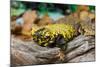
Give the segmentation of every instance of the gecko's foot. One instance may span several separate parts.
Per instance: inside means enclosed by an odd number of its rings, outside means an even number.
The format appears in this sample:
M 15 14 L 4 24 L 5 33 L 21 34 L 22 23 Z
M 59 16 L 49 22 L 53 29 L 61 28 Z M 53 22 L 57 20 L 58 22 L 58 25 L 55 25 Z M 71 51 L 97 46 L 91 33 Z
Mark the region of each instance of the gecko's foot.
M 63 51 L 59 51 L 58 55 L 55 56 L 59 58 L 59 60 L 64 61 L 65 55 Z

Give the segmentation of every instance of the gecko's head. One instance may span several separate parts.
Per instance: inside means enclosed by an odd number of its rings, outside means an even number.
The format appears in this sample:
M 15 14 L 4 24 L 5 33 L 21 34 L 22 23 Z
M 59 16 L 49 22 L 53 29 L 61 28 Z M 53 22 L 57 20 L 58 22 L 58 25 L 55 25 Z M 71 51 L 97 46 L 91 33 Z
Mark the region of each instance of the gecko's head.
M 74 36 L 76 31 L 75 30 L 73 26 L 65 24 L 51 24 L 53 25 L 48 25 L 44 27 L 39 29 L 33 33 L 32 31 L 33 40 L 37 43 L 42 46 L 58 46 L 58 47 L 63 45 L 67 43 L 66 42 L 70 41 Z

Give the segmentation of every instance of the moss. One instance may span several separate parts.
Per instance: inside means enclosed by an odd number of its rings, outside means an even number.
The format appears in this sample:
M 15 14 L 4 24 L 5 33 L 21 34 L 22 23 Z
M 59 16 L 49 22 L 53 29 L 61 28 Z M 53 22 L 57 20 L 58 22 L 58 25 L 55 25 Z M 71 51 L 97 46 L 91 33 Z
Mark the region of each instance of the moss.
M 34 32 L 32 31 L 33 40 L 39 44 L 39 45 L 44 46 L 51 46 L 49 47 L 54 46 L 52 47 L 56 46 L 60 47 L 65 44 L 67 43 L 65 42 L 67 42 L 74 37 L 75 30 L 72 25 L 67 25 L 69 24 L 65 25 L 67 24 L 50 24 L 52 25 L 48 25 L 42 28 L 41 28 Z

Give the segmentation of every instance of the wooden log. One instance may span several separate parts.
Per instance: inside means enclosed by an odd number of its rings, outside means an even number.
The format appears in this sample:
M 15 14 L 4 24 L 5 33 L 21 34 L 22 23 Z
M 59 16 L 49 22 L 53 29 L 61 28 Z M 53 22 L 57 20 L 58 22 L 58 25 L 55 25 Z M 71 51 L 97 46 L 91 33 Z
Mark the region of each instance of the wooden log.
M 28 65 L 36 65 L 45 64 L 60 63 L 76 62 L 80 62 L 91 61 L 95 61 L 95 38 L 92 36 L 87 36 L 81 35 L 77 37 L 76 37 L 71 41 L 67 43 L 67 47 L 65 56 L 64 61 L 58 60 L 60 59 L 55 57 L 59 52 L 60 48 L 54 47 L 56 48 L 42 47 L 33 42 L 33 40 L 31 41 L 23 41 L 17 38 L 13 37 L 11 37 L 11 65 L 13 66 Z

